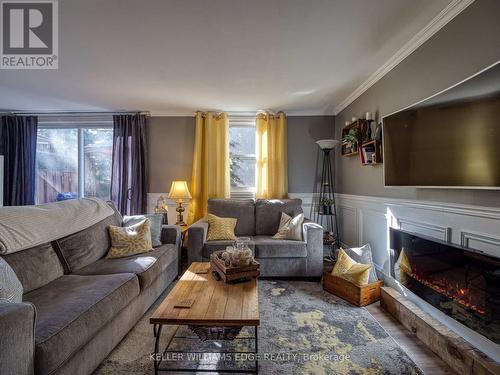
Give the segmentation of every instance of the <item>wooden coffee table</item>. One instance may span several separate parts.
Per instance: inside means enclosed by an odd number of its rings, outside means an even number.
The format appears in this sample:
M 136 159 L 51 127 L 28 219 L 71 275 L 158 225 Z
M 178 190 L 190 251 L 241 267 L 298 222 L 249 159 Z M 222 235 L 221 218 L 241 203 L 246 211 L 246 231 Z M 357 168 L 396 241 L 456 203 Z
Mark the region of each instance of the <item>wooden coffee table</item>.
M 155 354 L 154 358 L 155 374 L 161 371 L 218 372 L 258 373 L 258 327 L 260 323 L 259 312 L 257 280 L 254 278 L 246 282 L 234 284 L 230 284 L 214 280 L 210 270 L 210 263 L 194 262 L 190 266 L 150 318 L 155 337 Z M 254 348 L 255 368 L 250 370 L 236 369 L 227 370 L 174 368 L 161 368 L 160 366 L 165 353 L 199 353 L 197 352 L 181 352 L 177 350 L 170 350 L 170 345 L 175 338 L 177 331 L 176 331 L 163 351 L 158 348 L 163 325 L 188 325 L 192 330 L 203 329 L 209 330 L 216 328 L 229 330 L 246 326 L 254 327 Z M 193 302 L 189 308 L 175 306 L 189 301 Z M 241 354 L 250 352 L 224 352 L 224 354 Z

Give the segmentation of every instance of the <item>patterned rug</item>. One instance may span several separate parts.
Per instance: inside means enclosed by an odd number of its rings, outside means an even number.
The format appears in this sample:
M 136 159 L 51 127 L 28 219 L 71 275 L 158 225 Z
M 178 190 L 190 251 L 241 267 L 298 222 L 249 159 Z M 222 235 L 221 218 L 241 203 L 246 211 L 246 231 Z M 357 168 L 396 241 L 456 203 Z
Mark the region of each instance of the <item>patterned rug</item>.
M 260 374 L 423 374 L 419 368 L 364 308 L 358 308 L 322 290 L 321 285 L 316 282 L 259 280 L 259 294 L 261 323 L 259 334 Z M 164 297 L 162 296 L 107 358 L 96 371 L 96 374 L 153 374 L 153 362 L 149 356 L 155 345 L 151 327 L 147 319 Z M 245 330 L 241 332 L 238 340 L 221 342 L 209 341 L 202 343 L 186 328 L 182 327 L 175 334 L 181 338 L 173 340 L 175 350 L 194 350 L 204 352 L 234 349 L 241 351 L 253 349 L 251 339 L 253 330 Z M 254 363 L 250 361 L 234 363 L 208 356 L 191 361 L 186 364 L 200 368 L 246 368 Z M 164 326 L 162 336 L 163 347 L 175 331 L 175 327 Z M 172 356 L 168 358 L 178 360 Z

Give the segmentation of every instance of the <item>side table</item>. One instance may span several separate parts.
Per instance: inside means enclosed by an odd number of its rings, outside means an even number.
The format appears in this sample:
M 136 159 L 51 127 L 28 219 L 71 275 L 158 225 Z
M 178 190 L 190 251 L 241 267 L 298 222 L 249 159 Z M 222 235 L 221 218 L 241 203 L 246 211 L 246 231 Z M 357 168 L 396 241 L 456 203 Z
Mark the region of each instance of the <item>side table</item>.
M 187 234 L 189 226 L 187 225 L 182 225 L 180 226 L 181 230 L 180 247 L 178 257 L 178 277 L 181 277 L 182 273 L 182 255 L 184 250 L 188 251 L 187 250 Z

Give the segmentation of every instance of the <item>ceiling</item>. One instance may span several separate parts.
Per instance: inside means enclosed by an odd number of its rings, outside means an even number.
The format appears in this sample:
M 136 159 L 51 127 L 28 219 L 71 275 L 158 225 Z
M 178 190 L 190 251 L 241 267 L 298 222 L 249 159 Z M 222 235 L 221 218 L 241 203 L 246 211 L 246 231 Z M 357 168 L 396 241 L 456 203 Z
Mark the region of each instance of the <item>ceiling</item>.
M 376 71 L 449 4 L 450 0 L 233 0 L 65 0 L 59 2 L 59 70 L 0 70 L 0 109 L 23 111 L 97 111 L 146 110 L 163 115 L 185 115 L 198 110 L 253 111 L 265 109 L 282 110 L 290 114 L 333 114 L 334 108 Z

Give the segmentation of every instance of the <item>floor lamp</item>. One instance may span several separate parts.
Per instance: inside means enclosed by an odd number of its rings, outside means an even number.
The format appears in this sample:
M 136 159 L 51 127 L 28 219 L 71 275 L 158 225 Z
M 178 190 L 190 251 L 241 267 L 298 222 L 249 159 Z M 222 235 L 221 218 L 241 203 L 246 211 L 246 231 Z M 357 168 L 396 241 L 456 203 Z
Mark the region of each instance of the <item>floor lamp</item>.
M 324 244 L 331 246 L 330 255 L 327 260 L 334 261 L 335 248 L 340 246 L 340 233 L 338 227 L 337 213 L 335 201 L 334 180 L 332 169 L 331 152 L 340 142 L 333 139 L 324 139 L 316 142 L 323 153 L 321 180 L 320 184 L 319 195 L 317 202 L 316 217 L 316 222 L 322 225 L 326 231 L 324 238 Z

